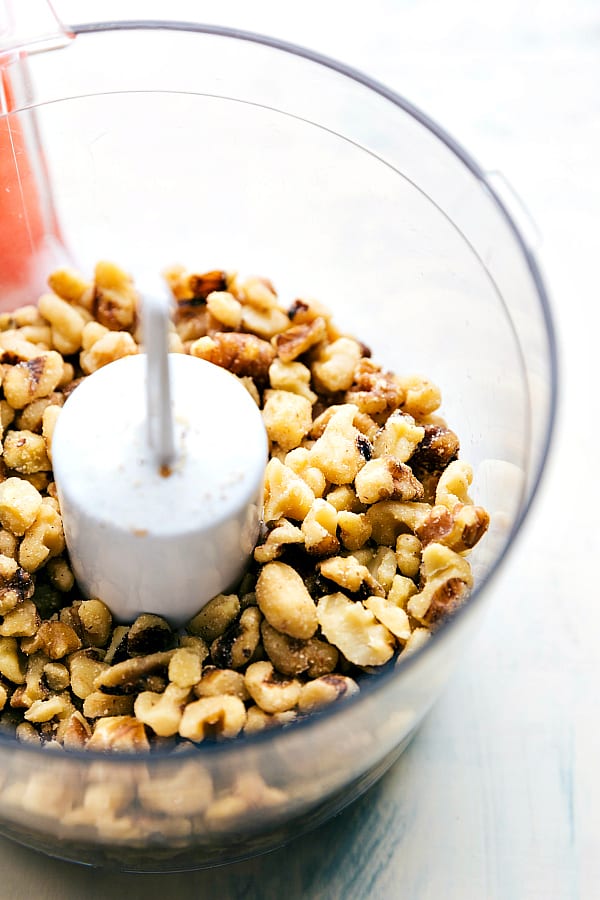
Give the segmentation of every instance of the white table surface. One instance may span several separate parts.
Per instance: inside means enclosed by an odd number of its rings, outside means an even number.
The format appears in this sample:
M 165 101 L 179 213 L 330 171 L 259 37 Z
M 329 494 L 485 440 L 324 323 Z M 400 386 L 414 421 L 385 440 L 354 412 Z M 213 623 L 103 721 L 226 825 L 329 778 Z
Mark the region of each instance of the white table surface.
M 501 3 L 472 0 L 372 0 L 367 4 L 308 0 L 294 5 L 268 0 L 253 2 L 89 2 L 56 0 L 55 6 L 66 22 L 92 18 L 129 17 L 196 18 L 268 33 L 310 46 L 362 69 L 408 97 L 450 130 L 487 169 L 500 169 L 527 206 L 543 237 L 539 255 L 552 296 L 561 352 L 561 407 L 551 466 L 521 540 L 496 583 L 485 626 L 413 744 L 377 787 L 333 822 L 271 855 L 220 870 L 160 877 L 116 875 L 55 862 L 0 838 L 0 898 L 65 900 L 126 895 L 130 898 L 308 898 L 454 900 L 585 900 L 600 896 L 600 752 L 598 642 L 600 595 L 596 565 L 600 549 L 600 504 L 598 404 L 600 217 L 600 6 L 597 0 L 505 0 Z

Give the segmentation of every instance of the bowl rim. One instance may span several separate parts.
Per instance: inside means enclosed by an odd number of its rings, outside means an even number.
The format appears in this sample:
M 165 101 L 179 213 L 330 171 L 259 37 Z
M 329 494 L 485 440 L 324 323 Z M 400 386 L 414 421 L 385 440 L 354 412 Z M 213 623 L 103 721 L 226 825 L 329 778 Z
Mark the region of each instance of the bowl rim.
M 243 753 L 245 747 L 258 747 L 266 742 L 282 742 L 302 732 L 307 734 L 323 720 L 347 712 L 373 695 L 429 654 L 481 600 L 482 595 L 502 567 L 512 548 L 515 540 L 529 514 L 544 475 L 555 430 L 558 401 L 558 348 L 548 294 L 539 266 L 519 227 L 484 170 L 464 147 L 449 132 L 403 96 L 360 70 L 326 55 L 286 40 L 237 28 L 184 20 L 126 19 L 64 25 L 67 36 L 75 38 L 80 35 L 124 31 L 162 31 L 189 32 L 242 41 L 263 46 L 304 59 L 358 83 L 392 103 L 414 119 L 447 147 L 481 184 L 504 219 L 522 255 L 534 285 L 542 316 L 549 361 L 550 391 L 548 410 L 544 433 L 544 445 L 528 490 L 523 493 L 520 507 L 505 544 L 481 582 L 475 586 L 466 603 L 442 623 L 427 642 L 399 666 L 387 665 L 385 671 L 362 684 L 359 692 L 339 704 L 335 703 L 285 727 L 270 729 L 221 742 L 197 744 L 176 753 L 160 750 L 142 753 L 122 752 L 112 753 L 90 750 L 68 750 L 67 758 L 92 763 L 100 760 L 107 764 L 131 765 L 134 760 L 147 766 L 172 764 L 178 765 L 185 760 L 207 758 L 217 754 L 222 760 L 229 754 Z M 0 752 L 15 750 L 63 762 L 66 756 L 51 753 L 43 746 L 16 742 L 14 737 L 0 734 Z

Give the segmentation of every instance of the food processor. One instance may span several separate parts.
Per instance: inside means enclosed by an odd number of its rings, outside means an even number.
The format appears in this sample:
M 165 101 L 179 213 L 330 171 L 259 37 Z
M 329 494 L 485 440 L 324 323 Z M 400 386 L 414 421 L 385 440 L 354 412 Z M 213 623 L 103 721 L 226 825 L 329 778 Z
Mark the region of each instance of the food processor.
M 457 142 L 407 100 L 346 65 L 274 38 L 192 22 L 130 21 L 66 24 L 58 22 L 49 5 L 39 2 L 4 5 L 0 43 L 0 310 L 36 301 L 53 266 L 69 264 L 90 273 L 97 259 L 112 259 L 142 279 L 154 281 L 173 263 L 267 275 L 283 298 L 312 295 L 328 305 L 343 328 L 368 344 L 379 361 L 397 372 L 425 374 L 442 387 L 444 417 L 461 438 L 461 455 L 474 466 L 473 497 L 490 512 L 490 531 L 471 556 L 476 585 L 467 603 L 414 656 L 361 683 L 360 693 L 288 727 L 172 753 L 107 755 L 33 747 L 0 733 L 0 832 L 26 845 L 67 860 L 140 872 L 184 870 L 226 863 L 278 846 L 336 814 L 377 780 L 403 751 L 441 690 L 484 614 L 491 580 L 514 543 L 534 498 L 548 453 L 556 399 L 556 352 L 547 296 L 533 253 L 484 171 Z M 229 813 L 216 821 L 204 813 L 213 798 L 223 798 Z M 107 815 L 95 825 L 85 813 L 105 801 Z

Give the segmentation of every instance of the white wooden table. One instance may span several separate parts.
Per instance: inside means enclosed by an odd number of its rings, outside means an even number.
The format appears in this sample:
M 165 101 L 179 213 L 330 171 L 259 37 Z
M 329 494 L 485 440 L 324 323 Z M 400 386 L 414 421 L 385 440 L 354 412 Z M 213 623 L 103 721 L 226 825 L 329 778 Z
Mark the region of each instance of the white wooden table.
M 428 900 L 586 900 L 600 896 L 600 751 L 598 645 L 600 606 L 597 565 L 600 548 L 600 506 L 598 397 L 600 220 L 600 8 L 596 0 L 547 0 L 543 3 L 421 0 L 370 0 L 370 4 L 308 0 L 292 6 L 271 0 L 192 3 L 133 2 L 131 17 L 196 18 L 273 34 L 314 48 L 357 66 L 404 94 L 448 128 L 488 168 L 501 170 L 527 205 L 544 238 L 539 252 L 553 299 L 562 356 L 562 402 L 552 464 L 520 544 L 496 584 L 485 627 L 412 746 L 376 788 L 334 821 L 276 853 L 225 869 L 161 877 L 114 875 L 51 861 L 0 838 L 0 898 L 74 900 L 127 895 L 129 900 L 186 897 L 376 900 L 383 897 Z M 124 17 L 123 4 L 114 0 L 98 3 L 55 0 L 63 19 Z

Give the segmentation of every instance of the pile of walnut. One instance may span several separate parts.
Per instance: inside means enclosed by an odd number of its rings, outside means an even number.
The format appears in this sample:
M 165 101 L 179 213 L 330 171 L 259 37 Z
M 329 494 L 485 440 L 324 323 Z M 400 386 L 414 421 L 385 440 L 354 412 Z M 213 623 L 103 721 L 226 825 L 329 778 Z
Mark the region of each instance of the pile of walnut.
M 418 377 L 399 378 L 373 362 L 365 345 L 339 333 L 327 310 L 315 301 L 297 300 L 285 312 L 267 279 L 244 279 L 218 271 L 197 275 L 178 268 L 165 273 L 177 304 L 170 349 L 206 359 L 238 375 L 261 409 L 272 448 L 266 474 L 263 533 L 252 566 L 235 594 L 216 596 L 178 635 L 159 617 L 144 614 L 130 627 L 116 626 L 101 599 L 81 600 L 68 561 L 51 467 L 51 434 L 62 405 L 83 377 L 116 359 L 138 351 L 137 295 L 131 279 L 114 264 L 101 262 L 91 283 L 67 268 L 54 272 L 39 303 L 0 317 L 1 424 L 3 453 L 0 468 L 0 729 L 24 741 L 107 750 L 141 750 L 238 735 L 289 722 L 359 688 L 355 679 L 408 656 L 429 636 L 431 628 L 463 602 L 473 580 L 465 556 L 487 529 L 488 514 L 469 500 L 470 466 L 457 460 L 458 438 L 436 414 L 441 398 L 436 386 Z

